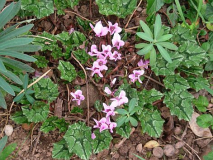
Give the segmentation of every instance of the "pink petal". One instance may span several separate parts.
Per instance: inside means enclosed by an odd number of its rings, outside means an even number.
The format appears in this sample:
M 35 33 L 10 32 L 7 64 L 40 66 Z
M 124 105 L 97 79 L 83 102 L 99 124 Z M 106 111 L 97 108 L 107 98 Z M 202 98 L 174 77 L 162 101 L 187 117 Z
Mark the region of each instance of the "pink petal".
M 92 133 L 91 136 L 92 139 L 94 140 L 96 137 L 95 133 Z

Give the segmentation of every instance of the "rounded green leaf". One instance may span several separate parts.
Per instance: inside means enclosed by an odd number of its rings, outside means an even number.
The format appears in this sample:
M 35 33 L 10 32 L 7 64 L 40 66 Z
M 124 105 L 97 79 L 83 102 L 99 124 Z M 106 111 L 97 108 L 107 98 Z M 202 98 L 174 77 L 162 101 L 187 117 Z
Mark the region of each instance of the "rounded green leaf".
M 137 120 L 135 118 L 131 117 L 130 118 L 130 122 L 132 125 L 132 126 L 136 127 L 138 124 Z
M 201 116 L 197 117 L 197 123 L 200 127 L 204 128 L 208 128 L 209 126 L 213 125 L 213 116 L 209 114 L 202 114 L 204 115 L 199 115 Z

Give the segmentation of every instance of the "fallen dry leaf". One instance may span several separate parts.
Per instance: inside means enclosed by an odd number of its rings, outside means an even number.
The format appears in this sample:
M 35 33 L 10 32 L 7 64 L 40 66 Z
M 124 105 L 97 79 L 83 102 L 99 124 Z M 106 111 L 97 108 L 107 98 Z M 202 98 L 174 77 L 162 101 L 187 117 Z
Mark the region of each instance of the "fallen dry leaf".
M 196 120 L 199 115 L 198 113 L 194 112 L 190 121 L 189 122 L 190 127 L 194 134 L 200 137 L 212 137 L 212 134 L 209 128 L 202 128 L 197 125 Z
M 153 140 L 152 140 L 148 142 L 144 145 L 144 147 L 152 149 L 150 148 L 154 148 L 160 146 L 160 145 L 157 141 Z

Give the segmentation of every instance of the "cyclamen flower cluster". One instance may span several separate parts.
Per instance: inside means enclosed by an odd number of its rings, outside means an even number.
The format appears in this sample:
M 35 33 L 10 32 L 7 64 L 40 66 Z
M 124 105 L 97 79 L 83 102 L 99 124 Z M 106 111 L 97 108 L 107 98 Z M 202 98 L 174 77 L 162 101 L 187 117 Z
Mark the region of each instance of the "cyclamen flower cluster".
M 97 123 L 96 124 L 93 128 L 99 128 L 101 133 L 104 129 L 105 130 L 109 129 L 111 133 L 113 133 L 113 129 L 118 125 L 114 122 L 111 122 L 110 120 L 110 116 L 114 116 L 115 114 L 115 108 L 122 105 L 126 103 L 128 103 L 128 97 L 127 99 L 125 91 L 122 90 L 118 96 L 114 96 L 115 91 L 113 92 L 107 87 L 106 86 L 104 91 L 108 94 L 113 96 L 114 98 L 109 99 L 112 101 L 111 105 L 108 105 L 104 103 L 103 104 L 104 109 L 103 112 L 106 113 L 106 117 L 104 117 L 98 121 L 95 119 L 93 120 Z M 93 133 L 91 137 L 92 137 L 93 140 L 95 138 L 95 134 Z
M 118 28 L 118 24 L 116 22 L 114 25 L 110 22 L 108 22 L 109 26 L 108 28 L 103 26 L 101 22 L 102 21 L 100 21 L 96 23 L 95 28 L 91 23 L 90 25 L 97 37 L 106 36 L 108 33 L 109 31 L 110 35 L 113 35 L 112 42 L 112 46 L 110 45 L 102 45 L 102 51 L 98 51 L 98 49 L 97 45 L 92 45 L 91 48 L 90 52 L 87 53 L 91 56 L 96 56 L 98 59 L 94 62 L 92 67 L 87 69 L 92 71 L 92 77 L 95 73 L 96 74 L 100 77 L 104 77 L 103 76 L 101 72 L 105 70 L 108 70 L 108 67 L 106 66 L 107 62 L 107 58 L 108 59 L 116 61 L 121 59 L 121 54 L 117 51 L 118 49 L 119 51 L 120 47 L 124 46 L 124 41 L 121 40 L 121 36 L 119 34 L 122 30 L 119 26 Z M 117 48 L 117 50 L 114 49 Z
M 140 75 L 141 77 L 144 73 L 144 68 L 147 69 L 148 69 L 149 60 L 147 60 L 143 62 L 142 58 L 138 63 L 138 65 L 140 68 L 140 70 L 133 70 L 133 74 L 130 74 L 129 77 L 132 83 L 133 81 L 133 83 L 136 82 L 138 79 L 139 83 L 143 83 L 142 82 L 140 78 Z

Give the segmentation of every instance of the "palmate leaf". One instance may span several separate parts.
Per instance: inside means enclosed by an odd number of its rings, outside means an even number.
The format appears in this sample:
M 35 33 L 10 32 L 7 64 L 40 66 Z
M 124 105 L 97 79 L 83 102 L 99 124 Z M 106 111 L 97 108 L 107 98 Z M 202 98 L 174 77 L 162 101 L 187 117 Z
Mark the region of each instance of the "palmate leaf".
M 16 111 L 14 115 L 11 116 L 11 119 L 17 124 L 19 124 L 28 123 L 28 119 L 27 118 L 23 113 L 22 111 Z
M 99 130 L 95 130 L 94 132 L 96 136 L 96 137 L 92 142 L 93 153 L 98 153 L 105 149 L 108 149 L 111 141 L 113 139 L 111 135 L 108 130 L 105 130 L 101 132 Z
M 46 104 L 46 103 L 38 101 L 36 101 L 31 107 L 30 105 L 22 106 L 23 115 L 24 114 L 26 116 L 29 122 L 36 122 L 36 123 L 38 122 L 45 121 L 47 118 L 49 111 L 49 105 Z
M 48 16 L 53 13 L 54 13 L 54 7 L 53 0 L 50 1 L 48 0 L 31 1 L 27 0 L 22 0 L 21 7 L 22 11 L 25 11 L 29 14 L 26 15 L 34 15 L 39 19 L 43 17 Z
M 140 92 L 138 92 L 139 101 L 138 102 L 138 106 L 142 107 L 146 104 L 151 104 L 156 101 L 162 98 L 163 96 L 164 95 L 160 92 L 154 89 L 148 90 L 144 89 Z
M 69 160 L 71 156 L 75 153 L 70 153 L 68 149 L 68 147 L 66 142 L 63 138 L 62 140 L 58 142 L 53 144 L 52 157 L 58 159 L 62 159 Z
M 188 89 L 189 88 L 190 88 L 189 84 L 188 84 L 187 80 L 186 80 L 179 75 L 177 74 L 173 75 L 165 76 L 167 77 L 163 80 L 164 82 L 165 88 L 168 89 L 172 90 L 173 91 L 178 94 L 179 93 L 182 91 L 184 91 Z
M 70 7 L 72 8 L 77 5 L 78 5 L 79 1 L 80 0 L 62 0 L 64 1 L 58 0 L 54 0 L 54 5 L 55 5 L 57 9 L 57 13 L 60 15 L 65 14 L 65 12 L 63 10 L 67 8 L 71 8 Z
M 160 137 L 161 134 L 163 130 L 163 125 L 164 121 L 161 117 L 160 113 L 156 110 L 144 109 L 146 108 L 144 108 L 139 116 L 139 119 L 141 123 L 143 133 L 147 133 L 148 134 L 152 137 Z
M 125 123 L 125 124 L 119 127 L 116 127 L 116 133 L 122 136 L 122 137 L 129 138 L 131 130 L 131 127 L 129 123 Z
M 89 57 L 89 53 L 88 55 L 85 50 L 81 49 L 77 49 L 79 50 L 73 51 L 73 53 L 77 59 L 82 63 L 80 64 L 84 64 L 88 61 Z
M 182 91 L 179 93 L 174 90 L 166 93 L 165 92 L 165 97 L 163 102 L 165 103 L 168 108 L 170 108 L 171 115 L 176 115 L 180 120 L 183 119 L 187 121 L 191 121 L 190 120 L 192 116 L 193 110 L 192 101 L 193 97 L 190 93 L 186 91 Z
M 58 128 L 60 132 L 64 132 L 66 131 L 68 127 L 68 123 L 66 123 L 64 119 L 60 119 L 57 117 L 53 116 L 45 120 L 45 123 L 44 121 L 40 129 L 42 132 L 47 133 L 56 129 L 57 128 Z
M 80 157 L 82 159 L 89 159 L 92 153 L 92 147 L 91 142 L 92 144 L 91 133 L 91 128 L 86 126 L 86 124 L 82 122 L 80 122 L 70 125 L 65 135 L 64 134 L 64 138 L 68 146 L 69 153 L 74 153 Z
M 41 79 L 38 83 L 34 84 L 33 89 L 34 87 L 35 94 L 35 98 L 38 99 L 47 100 L 51 103 L 53 101 L 57 98 L 59 94 L 58 89 L 58 85 L 53 83 L 50 78 L 45 78 Z
M 61 74 L 61 78 L 70 82 L 71 82 L 76 78 L 77 74 L 74 66 L 69 62 L 66 62 L 61 60 L 60 59 L 58 68 Z
M 104 15 L 108 16 L 109 15 L 115 15 L 119 17 L 120 18 L 124 18 L 128 15 L 131 14 L 136 7 L 137 3 L 137 0 L 118 0 L 114 1 L 110 0 L 96 0 L 96 2 L 99 8 L 99 12 Z
M 164 58 L 163 60 L 163 57 L 158 54 L 157 55 L 156 61 L 159 63 L 150 64 L 152 69 L 157 76 L 159 75 L 163 75 L 165 76 L 170 75 L 174 75 L 174 70 L 179 66 L 182 61 L 184 57 L 177 52 L 170 52 L 170 56 L 172 60 L 172 63 L 168 63 Z

